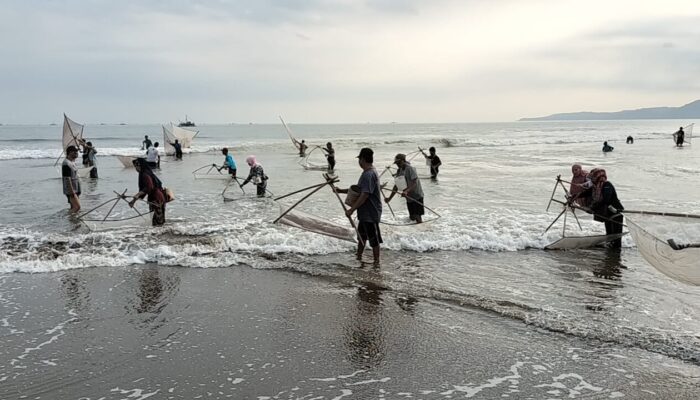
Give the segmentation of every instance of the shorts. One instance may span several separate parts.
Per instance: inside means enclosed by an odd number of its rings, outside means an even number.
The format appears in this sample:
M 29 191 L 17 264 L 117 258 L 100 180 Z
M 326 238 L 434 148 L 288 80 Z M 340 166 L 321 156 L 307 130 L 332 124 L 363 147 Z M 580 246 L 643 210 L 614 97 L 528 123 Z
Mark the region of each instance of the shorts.
M 228 167 L 230 168 L 228 168 L 228 173 L 235 177 L 236 175 L 237 169 L 233 168 Z
M 157 168 L 158 165 L 157 162 L 150 162 L 150 161 L 146 163 L 152 168 Z
M 72 196 L 70 195 L 66 195 L 67 200 L 70 205 L 71 200 L 70 202 Z M 81 193 L 79 192 L 78 192 L 76 194 L 79 198 Z
M 358 231 L 361 241 L 365 242 L 369 242 L 371 248 L 377 247 L 381 243 L 383 243 L 379 226 L 379 224 L 374 222 L 364 222 L 360 221 L 358 224 Z
M 424 212 L 423 198 L 420 198 L 415 200 L 417 201 L 407 202 L 407 208 L 410 216 L 420 215 L 424 215 L 425 211 Z

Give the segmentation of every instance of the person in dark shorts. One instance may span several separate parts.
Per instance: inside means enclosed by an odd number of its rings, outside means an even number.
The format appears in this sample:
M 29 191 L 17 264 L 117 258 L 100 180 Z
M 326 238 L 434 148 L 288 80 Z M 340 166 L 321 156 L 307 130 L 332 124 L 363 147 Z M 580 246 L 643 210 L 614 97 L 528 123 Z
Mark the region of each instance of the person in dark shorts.
M 396 193 L 400 192 L 401 196 L 405 198 L 410 219 L 418 223 L 422 223 L 422 217 L 424 214 L 424 196 L 419 178 L 416 169 L 406 159 L 404 154 L 399 153 L 395 157 L 394 163 L 398 166 L 398 171 L 395 177 L 397 184 L 393 187 L 391 195 L 384 200 L 389 203 Z M 404 179 L 406 183 L 399 183 Z
M 222 154 L 226 157 L 224 163 L 221 167 L 217 167 L 217 170 L 220 171 L 226 167 L 229 173 L 235 180 L 237 172 L 237 165 L 233 157 L 229 152 L 228 148 L 224 147 L 222 150 Z
M 383 243 L 379 226 L 382 212 L 381 195 L 381 189 L 378 175 L 376 170 L 373 166 L 373 151 L 369 148 L 362 148 L 358 157 L 360 166 L 363 170 L 357 184 L 360 193 L 358 197 L 346 212 L 346 214 L 349 218 L 357 210 L 358 225 L 357 225 L 359 237 L 358 239 L 357 258 L 361 260 L 367 241 L 372 249 L 373 255 L 374 265 L 378 266 L 380 262 L 380 244 Z M 347 193 L 349 189 L 342 189 L 336 188 L 336 193 Z
M 145 137 L 142 143 L 142 150 L 147 150 L 152 146 L 152 142 L 149 138 L 148 135 L 145 135 Z
M 62 170 L 63 192 L 71 206 L 70 211 L 75 213 L 79 211 L 81 207 L 79 199 L 81 192 L 80 183 L 77 172 L 77 167 L 74 163 L 78 156 L 78 147 L 71 145 L 66 148 L 66 157 L 62 164 Z
M 439 168 L 442 164 L 441 159 L 437 156 L 435 147 L 429 147 L 429 155 L 424 152 L 423 149 L 419 148 L 422 154 L 429 162 L 431 179 L 436 180 L 439 172 Z
M 328 142 L 325 148 L 321 148 L 324 152 L 326 156 L 328 164 L 328 172 L 333 172 L 336 164 L 335 155 L 335 151 L 333 147 L 331 142 Z

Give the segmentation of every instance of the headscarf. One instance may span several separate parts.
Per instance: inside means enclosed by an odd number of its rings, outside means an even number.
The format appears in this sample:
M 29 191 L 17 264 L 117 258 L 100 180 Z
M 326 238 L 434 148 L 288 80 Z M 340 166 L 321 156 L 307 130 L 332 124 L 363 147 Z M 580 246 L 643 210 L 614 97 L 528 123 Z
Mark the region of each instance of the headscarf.
M 596 168 L 591 171 L 589 175 L 593 186 L 593 200 L 597 202 L 601 200 L 602 196 L 602 190 L 603 186 L 607 181 L 607 177 L 605 169 Z
M 142 187 L 142 181 L 141 176 L 147 176 L 151 178 L 155 187 L 162 189 L 162 182 L 155 175 L 150 166 L 144 158 L 136 158 L 133 162 L 134 166 L 140 168 L 139 175 L 139 188 L 140 192 L 145 187 Z
M 257 166 L 256 156 L 254 155 L 250 155 L 246 158 L 246 162 L 251 168 Z
M 572 164 L 572 171 L 573 175 L 571 180 L 570 191 L 571 196 L 576 195 L 585 189 L 581 186 L 586 182 L 586 178 L 589 172 L 583 170 L 580 164 Z M 578 173 L 573 173 L 574 168 L 578 167 Z

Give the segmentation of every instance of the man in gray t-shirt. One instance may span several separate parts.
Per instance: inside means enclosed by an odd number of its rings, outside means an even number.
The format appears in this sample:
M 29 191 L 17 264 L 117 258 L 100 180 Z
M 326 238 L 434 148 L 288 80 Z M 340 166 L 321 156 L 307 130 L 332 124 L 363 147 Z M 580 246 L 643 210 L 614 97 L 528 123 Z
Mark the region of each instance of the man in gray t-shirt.
M 406 159 L 404 154 L 399 153 L 395 157 L 394 163 L 399 167 L 395 178 L 400 178 L 405 179 L 406 187 L 401 190 L 400 195 L 406 198 L 408 212 L 411 220 L 421 224 L 422 220 L 422 215 L 424 215 L 424 204 L 423 206 L 424 196 L 421 184 L 416 169 Z M 399 192 L 399 188 L 395 184 L 391 194 L 385 201 L 389 203 L 396 193 Z
M 358 239 L 357 259 L 361 259 L 364 250 L 368 241 L 372 249 L 374 262 L 375 265 L 379 265 L 380 257 L 380 244 L 382 241 L 379 225 L 381 218 L 382 209 L 381 198 L 381 189 L 377 172 L 373 165 L 373 151 L 369 148 L 362 148 L 358 157 L 360 166 L 363 172 L 357 183 L 359 195 L 354 201 L 350 208 L 346 212 L 347 217 L 351 217 L 355 210 L 357 210 L 358 224 L 357 223 Z M 348 193 L 348 189 L 342 189 L 336 188 L 336 193 Z

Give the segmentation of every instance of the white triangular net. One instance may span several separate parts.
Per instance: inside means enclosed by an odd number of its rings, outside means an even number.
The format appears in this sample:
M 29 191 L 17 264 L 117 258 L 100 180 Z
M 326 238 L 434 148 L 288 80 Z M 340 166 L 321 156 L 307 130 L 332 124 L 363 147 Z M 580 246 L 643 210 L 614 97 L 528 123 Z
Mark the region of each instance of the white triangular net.
M 176 139 L 178 140 L 181 145 L 182 149 L 189 149 L 195 136 L 197 135 L 198 131 L 193 131 L 181 128 L 171 123 L 167 125 L 163 125 L 164 142 L 163 144 L 164 150 L 166 155 L 175 155 L 175 148 L 169 143 L 174 143 Z
M 305 230 L 311 232 L 328 236 L 354 243 L 357 241 L 356 234 L 354 230 L 323 219 L 303 212 L 295 209 L 290 211 L 276 222 L 289 226 Z M 282 212 L 286 211 L 286 207 L 279 205 Z
M 675 250 L 667 243 L 668 239 L 672 239 L 678 244 L 698 243 L 700 239 L 700 224 L 697 220 L 693 221 L 687 218 L 652 217 L 644 216 L 630 218 L 626 216 L 628 229 L 640 253 L 646 261 L 662 273 L 678 281 L 693 285 L 700 285 L 700 248 L 693 247 Z
M 84 126 L 74 121 L 73 121 L 64 114 L 64 119 L 62 139 L 63 150 L 65 151 L 67 147 L 71 145 L 75 146 L 79 148 L 78 140 L 83 139 L 83 132 Z

